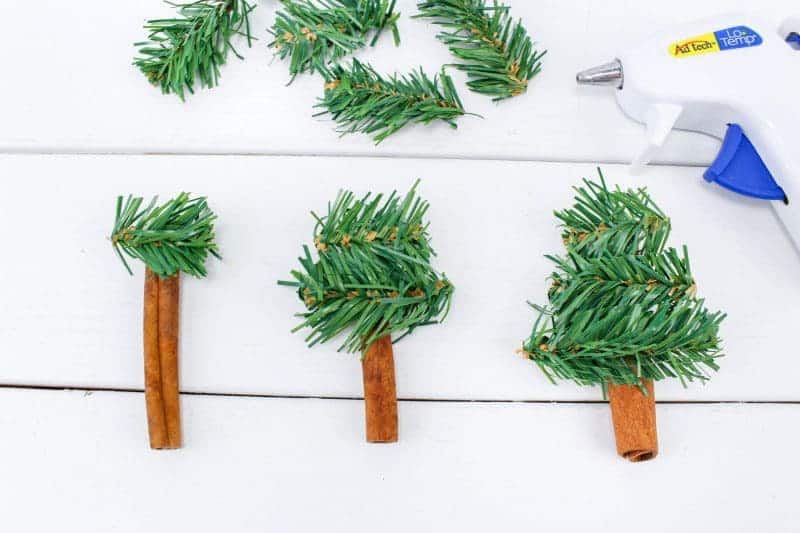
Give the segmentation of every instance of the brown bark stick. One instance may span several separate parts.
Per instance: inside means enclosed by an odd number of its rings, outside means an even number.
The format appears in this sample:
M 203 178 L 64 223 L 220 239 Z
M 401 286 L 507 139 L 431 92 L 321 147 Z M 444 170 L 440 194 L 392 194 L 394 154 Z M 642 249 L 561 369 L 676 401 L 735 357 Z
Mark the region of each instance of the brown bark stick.
M 632 462 L 641 462 L 655 458 L 658 453 L 658 448 L 654 389 L 652 380 L 642 380 L 648 392 L 645 396 L 638 387 L 629 385 L 618 385 L 609 384 L 608 390 L 618 454 Z
M 145 274 L 144 303 L 144 329 L 143 333 L 144 345 L 145 393 L 149 438 L 151 448 L 158 449 L 165 447 L 168 443 L 167 429 L 161 394 L 161 372 L 158 328 L 159 306 L 159 277 L 148 268 Z
M 174 449 L 180 448 L 182 443 L 180 413 L 178 358 L 180 303 L 180 274 L 176 273 L 173 277 L 159 280 L 159 341 L 162 389 L 162 394 L 168 438 L 168 448 Z
M 362 365 L 366 418 L 366 441 L 373 443 L 390 443 L 398 441 L 398 417 L 395 375 L 392 344 L 390 336 L 384 336 L 373 343 L 367 350 L 362 360 Z
M 179 274 L 164 280 L 148 268 L 145 275 L 144 308 L 144 346 L 145 390 L 150 446 L 154 449 L 172 449 L 181 447 L 180 411 L 178 381 L 178 356 L 179 292 Z

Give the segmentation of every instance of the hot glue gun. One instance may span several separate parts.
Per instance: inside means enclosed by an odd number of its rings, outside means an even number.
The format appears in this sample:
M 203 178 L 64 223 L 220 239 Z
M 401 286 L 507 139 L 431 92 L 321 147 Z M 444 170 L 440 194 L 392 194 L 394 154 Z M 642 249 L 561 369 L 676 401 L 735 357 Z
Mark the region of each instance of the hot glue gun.
M 623 49 L 613 62 L 578 73 L 577 80 L 579 84 L 615 87 L 618 103 L 626 115 L 646 125 L 646 146 L 633 165 L 646 165 L 673 128 L 701 132 L 722 140 L 722 148 L 716 160 L 704 175 L 705 179 L 741 194 L 770 201 L 792 237 L 796 246 L 800 248 L 800 79 L 800 17 L 790 18 L 778 29 L 749 16 L 725 15 L 658 33 L 642 44 Z

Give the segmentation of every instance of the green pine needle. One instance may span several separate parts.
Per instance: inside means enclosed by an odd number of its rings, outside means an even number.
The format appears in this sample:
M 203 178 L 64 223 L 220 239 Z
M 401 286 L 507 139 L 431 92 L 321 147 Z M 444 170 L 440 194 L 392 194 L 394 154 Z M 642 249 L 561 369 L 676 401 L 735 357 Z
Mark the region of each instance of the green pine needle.
M 134 58 L 134 65 L 138 67 L 151 83 L 160 86 L 164 94 L 174 93 L 184 100 L 186 91 L 193 94 L 196 77 L 202 87 L 215 87 L 218 83 L 220 66 L 225 63 L 229 52 L 242 59 L 232 44 L 234 36 L 245 36 L 248 47 L 252 44 L 248 14 L 256 7 L 243 0 L 199 0 L 182 4 L 166 2 L 177 10 L 177 17 L 149 20 L 144 27 L 148 34 L 148 41 L 135 43 L 140 57 Z
M 290 272 L 295 281 L 279 281 L 280 285 L 296 287 L 300 298 L 306 304 L 307 312 L 299 315 L 304 321 L 293 331 L 311 327 L 311 332 L 306 339 L 310 347 L 328 341 L 350 329 L 339 350 L 362 352 L 378 338 L 397 333 L 404 337 L 418 327 L 441 322 L 447 315 L 454 289 L 447 277 L 431 268 L 430 261 L 435 254 L 429 243 L 428 223 L 423 219 L 430 205 L 416 196 L 416 184 L 403 199 L 393 192 L 385 201 L 382 195 L 367 195 L 358 200 L 352 192 L 340 192 L 324 218 L 312 213 L 316 221 L 314 240 L 318 258 L 314 261 L 308 246 L 304 246 L 304 256 L 299 258 L 302 269 Z
M 526 92 L 530 80 L 541 71 L 541 60 L 546 53 L 537 51 L 521 21 L 514 23 L 509 13 L 509 8 L 495 0 L 488 6 L 486 0 L 432 0 L 418 2 L 419 14 L 414 17 L 432 18 L 436 24 L 444 28 L 436 37 L 446 45 L 459 61 L 455 66 L 466 73 L 469 79 L 468 85 L 472 91 L 491 96 L 496 101 L 512 97 Z
M 687 249 L 680 252 L 666 246 L 670 231 L 670 221 L 653 202 L 646 190 L 608 190 L 601 173 L 599 183 L 584 180 L 584 186 L 576 188 L 575 206 L 555 214 L 564 223 L 562 236 L 567 252 L 565 257 L 549 257 L 555 264 L 547 307 L 533 306 L 540 312 L 530 337 L 524 344 L 522 353 L 536 363 L 551 381 L 565 379 L 584 385 L 623 384 L 641 386 L 641 379 L 656 380 L 676 377 L 683 383 L 708 380 L 708 371 L 718 370 L 716 359 L 722 355 L 718 333 L 724 314 L 707 310 L 702 299 L 696 298 L 697 286 L 691 272 Z
M 156 206 L 156 197 L 143 209 L 143 198 L 130 196 L 123 202 L 123 196 L 117 198 L 115 224 L 110 238 L 115 250 L 128 271 L 133 274 L 124 255 L 141 260 L 160 277 L 167 278 L 181 271 L 199 278 L 206 277 L 205 263 L 209 254 L 220 258 L 215 240 L 214 223 L 217 217 L 208 207 L 206 198 L 191 198 L 184 192 L 161 206 Z
M 428 124 L 434 121 L 442 121 L 456 129 L 456 118 L 466 114 L 452 80 L 444 71 L 432 79 L 420 69 L 404 76 L 383 77 L 370 66 L 354 59 L 350 66 L 335 65 L 323 72 L 326 81 L 324 96 L 316 106 L 325 110 L 315 116 L 329 113 L 339 126 L 338 131 L 342 134 L 359 132 L 372 135 L 377 145 L 410 123 Z
M 562 238 L 567 248 L 587 257 L 596 257 L 609 254 L 614 255 L 632 254 L 639 255 L 657 255 L 664 249 L 671 230 L 671 221 L 653 202 L 645 189 L 624 192 L 617 190 L 609 191 L 600 172 L 601 183 L 595 183 L 584 179 L 584 187 L 576 188 L 575 206 L 554 214 L 562 223 Z
M 270 32 L 274 38 L 270 45 L 281 59 L 290 58 L 289 69 L 292 79 L 298 74 L 305 72 L 321 72 L 328 65 L 366 45 L 368 33 L 375 32 L 370 44 L 374 45 L 385 28 L 390 28 L 393 34 L 395 45 L 399 44 L 399 31 L 397 25 L 399 13 L 394 12 L 395 0 L 282 0 L 283 9 L 278 12 Z

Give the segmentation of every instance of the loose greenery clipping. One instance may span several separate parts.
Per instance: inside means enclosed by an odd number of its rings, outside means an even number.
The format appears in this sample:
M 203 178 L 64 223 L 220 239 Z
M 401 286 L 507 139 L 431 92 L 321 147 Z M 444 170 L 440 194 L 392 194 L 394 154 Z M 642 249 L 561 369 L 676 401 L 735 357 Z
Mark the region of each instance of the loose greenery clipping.
M 358 200 L 351 192 L 340 192 L 324 217 L 311 213 L 316 221 L 314 240 L 317 256 L 315 261 L 308 246 L 303 246 L 304 256 L 299 258 L 301 269 L 291 271 L 292 281 L 282 281 L 278 284 L 296 288 L 308 311 L 299 315 L 303 321 L 293 330 L 312 329 L 306 339 L 310 347 L 328 341 L 350 329 L 339 350 L 351 352 L 363 351 L 378 338 L 397 333 L 404 337 L 418 327 L 443 321 L 447 314 L 454 289 L 447 277 L 433 269 L 430 262 L 434 255 L 425 217 L 429 204 L 416 196 L 416 184 L 403 199 L 394 192 L 384 200 L 382 195 L 367 195 Z
M 489 6 L 485 0 L 431 0 L 418 2 L 419 17 L 430 18 L 444 29 L 436 37 L 449 48 L 459 61 L 455 66 L 466 73 L 469 79 L 468 85 L 472 91 L 491 96 L 496 101 L 522 94 L 527 90 L 529 81 L 541 71 L 541 60 L 547 51 L 538 52 L 521 21 L 514 22 L 507 6 L 494 0 Z
M 324 71 L 325 83 L 324 95 L 316 106 L 325 110 L 316 115 L 330 114 L 337 123 L 341 134 L 361 132 L 372 136 L 378 144 L 410 123 L 428 124 L 434 121 L 442 121 L 456 129 L 456 119 L 465 114 L 463 107 L 452 80 L 444 71 L 431 79 L 421 68 L 407 75 L 385 77 L 379 74 L 370 66 L 354 59 L 350 66 L 335 65 Z
M 327 65 L 366 45 L 368 33 L 373 33 L 370 45 L 374 46 L 384 29 L 391 28 L 395 44 L 399 44 L 399 33 L 397 25 L 399 14 L 394 11 L 396 0 L 282 0 L 283 9 L 279 10 L 270 32 L 274 38 L 270 46 L 276 48 L 276 54 L 282 59 L 289 59 L 289 71 L 293 78 L 299 73 L 323 71 Z
M 128 271 L 133 274 L 124 255 L 141 260 L 160 277 L 167 278 L 180 271 L 201 278 L 206 276 L 205 262 L 209 254 L 219 259 L 218 247 L 215 242 L 214 223 L 217 217 L 208 207 L 206 198 L 191 198 L 184 192 L 159 207 L 155 198 L 143 209 L 143 198 L 129 196 L 125 201 L 121 195 L 117 200 L 115 223 L 110 237 L 115 250 Z
M 646 190 L 608 190 L 601 173 L 600 183 L 584 180 L 584 186 L 576 188 L 575 206 L 556 213 L 563 225 L 562 237 L 567 255 L 547 257 L 556 265 L 547 306 L 533 306 L 540 312 L 530 337 L 524 344 L 523 354 L 537 363 L 550 380 L 569 379 L 581 385 L 612 384 L 641 385 L 641 378 L 656 380 L 678 378 L 683 383 L 708 379 L 708 370 L 718 370 L 717 359 L 722 354 L 717 330 L 725 315 L 707 310 L 702 299 L 697 298 L 697 286 L 692 274 L 686 246 L 680 251 L 666 246 L 671 229 L 670 221 L 651 199 Z
M 133 61 L 151 83 L 158 85 L 165 94 L 174 93 L 184 100 L 186 92 L 193 93 L 196 79 L 202 87 L 213 87 L 218 84 L 220 66 L 225 63 L 229 52 L 242 58 L 233 45 L 234 37 L 245 36 L 248 48 L 252 43 L 248 16 L 255 6 L 243 0 L 199 0 L 184 4 L 167 3 L 175 8 L 177 16 L 170 18 L 149 20 L 144 27 L 148 34 L 148 41 L 135 43 L 139 54 Z

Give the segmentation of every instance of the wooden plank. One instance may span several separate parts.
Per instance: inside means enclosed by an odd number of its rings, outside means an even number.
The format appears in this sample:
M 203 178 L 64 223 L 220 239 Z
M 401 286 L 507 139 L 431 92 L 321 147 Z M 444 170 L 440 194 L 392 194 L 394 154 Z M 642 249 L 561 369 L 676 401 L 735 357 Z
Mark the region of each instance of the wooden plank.
M 211 263 L 209 280 L 185 279 L 182 312 L 181 380 L 184 391 L 359 397 L 363 391 L 358 357 L 336 353 L 337 344 L 307 350 L 300 335 L 289 334 L 302 307 L 293 291 L 276 285 L 296 266 L 302 244 L 313 240 L 311 209 L 322 211 L 341 186 L 357 191 L 407 189 L 417 177 L 423 178 L 420 193 L 432 203 L 430 217 L 438 267 L 450 276 L 457 288 L 453 311 L 444 326 L 424 328 L 396 346 L 398 396 L 402 398 L 576 400 L 599 399 L 599 390 L 550 385 L 533 365 L 514 356 L 536 317 L 525 301 L 544 301 L 551 266 L 542 255 L 563 249 L 552 211 L 570 204 L 573 184 L 596 173 L 593 166 L 570 164 L 331 158 L 140 156 L 0 156 L 0 239 L 6 252 L 0 267 L 0 347 L 0 383 L 142 389 L 142 267 L 130 278 L 108 243 L 116 194 L 169 195 L 184 190 L 207 195 L 219 215 L 218 238 L 225 261 Z M 659 400 L 800 400 L 796 382 L 800 367 L 788 338 L 800 313 L 799 259 L 768 204 L 731 195 L 700 180 L 698 169 L 661 167 L 635 178 L 622 167 L 605 167 L 609 181 L 626 187 L 647 185 L 674 222 L 674 244 L 688 243 L 701 293 L 712 307 L 730 313 L 722 331 L 728 356 L 720 362 L 723 370 L 706 386 L 683 388 L 677 383 L 658 384 Z
M 529 95 L 498 105 L 467 91 L 461 73 L 454 74 L 467 108 L 486 119 L 464 117 L 456 133 L 443 126 L 409 129 L 376 149 L 368 138 L 359 135 L 340 139 L 327 119 L 312 119 L 312 107 L 322 90 L 319 77 L 302 76 L 289 88 L 286 65 L 272 60 L 265 29 L 271 25 L 278 2 L 260 2 L 251 24 L 259 40 L 243 62 L 233 60 L 223 71 L 221 88 L 200 92 L 185 104 L 150 87 L 132 65 L 133 42 L 143 40 L 143 21 L 172 13 L 160 0 L 119 0 L 110 11 L 107 1 L 85 0 L 79 9 L 59 0 L 43 0 L 35 2 L 2 2 L 0 14 L 4 20 L 35 21 L 35 39 L 30 24 L 8 24 L 3 34 L 7 42 L 21 45 L 0 47 L 0 62 L 14 78 L 0 87 L 0 151 L 126 152 L 392 155 L 582 161 L 630 161 L 642 144 L 642 129 L 619 113 L 611 91 L 577 89 L 573 77 L 578 70 L 611 60 L 619 48 L 649 35 L 658 28 L 732 10 L 753 11 L 752 3 L 745 0 L 674 0 L 657 3 L 628 0 L 605 1 L 509 0 L 516 15 L 524 19 L 533 36 L 550 50 L 542 76 L 534 82 Z M 358 54 L 382 71 L 406 71 L 419 65 L 433 73 L 453 58 L 435 39 L 436 28 L 426 22 L 409 19 L 416 11 L 414 0 L 399 0 L 403 45 L 395 50 L 387 37 L 375 48 Z M 675 134 L 659 157 L 659 161 L 707 164 L 717 152 L 718 142 L 698 135 Z M 777 24 L 797 8 L 791 0 L 766 0 L 758 4 L 758 13 Z
M 776 533 L 796 531 L 800 515 L 795 496 L 798 464 L 775 450 L 797 440 L 800 414 L 798 405 L 661 405 L 658 412 L 662 453 L 655 461 L 632 465 L 615 456 L 609 412 L 606 405 L 477 404 L 400 402 L 401 442 L 395 445 L 364 444 L 362 402 L 208 397 L 183 397 L 187 447 L 179 452 L 156 452 L 148 450 L 142 394 L 21 391 L 0 391 L 0 426 L 7 438 L 0 439 L 0 474 L 5 481 L 0 487 L 4 524 L 18 533 L 65 530 L 86 532 L 197 531 L 314 531 L 343 532 L 374 530 L 379 523 L 382 532 L 433 531 L 569 531 L 685 533 L 769 531 Z

